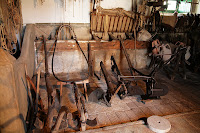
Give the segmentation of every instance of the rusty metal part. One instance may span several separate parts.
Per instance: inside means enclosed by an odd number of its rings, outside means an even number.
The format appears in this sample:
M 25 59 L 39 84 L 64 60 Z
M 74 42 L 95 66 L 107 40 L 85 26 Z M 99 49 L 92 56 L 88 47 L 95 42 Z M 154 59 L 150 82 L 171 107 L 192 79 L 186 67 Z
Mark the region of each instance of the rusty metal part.
M 38 96 L 39 104 L 36 99 L 35 102 L 35 103 L 33 107 L 32 106 L 30 110 L 29 114 L 30 112 L 29 121 L 29 125 L 27 127 L 28 130 L 31 130 L 33 125 L 35 122 L 38 108 L 35 107 L 39 105 L 37 104 L 41 105 L 38 107 L 42 108 L 39 110 L 43 113 L 45 113 L 44 106 L 43 102 L 42 101 L 40 95 L 41 95 L 39 92 Z M 37 94 L 37 90 L 34 84 L 28 75 L 26 75 L 26 77 L 28 84 L 30 83 L 35 93 L 36 94 Z
M 129 70 L 132 76 L 134 75 L 134 72 L 132 68 L 133 68 L 133 66 L 131 62 L 128 54 L 125 47 L 124 46 L 124 41 L 120 40 L 120 43 L 122 47 L 122 49 L 126 58 L 127 62 L 128 62 Z
M 105 92 L 101 89 L 99 88 L 93 91 L 89 96 L 89 101 L 95 102 L 99 102 L 101 101 L 107 105 L 107 106 L 111 107 L 111 103 L 113 96 L 115 96 L 117 94 L 121 97 L 119 98 L 123 98 L 124 97 L 122 96 L 127 94 L 127 90 L 125 85 L 123 81 L 117 81 L 117 83 L 116 84 L 112 84 L 116 81 L 113 81 L 113 80 L 107 71 L 102 61 L 100 63 L 101 70 L 104 76 L 107 86 L 107 91 Z M 118 67 L 116 65 L 118 72 L 118 74 L 120 74 Z M 112 67 L 113 70 L 116 69 L 116 68 Z M 124 90 L 122 91 L 119 90 Z
M 111 95 L 114 94 L 115 88 L 112 83 L 112 80 L 105 67 L 102 61 L 100 63 L 101 71 L 102 71 L 108 87 L 107 93 L 110 95 L 111 93 Z
M 52 132 L 59 132 L 59 128 L 61 124 L 63 117 L 66 113 L 66 115 L 71 112 L 69 110 L 66 106 L 62 106 L 59 112 L 58 116 L 56 120 L 56 122 L 54 126 L 51 131 Z
M 93 73 L 95 77 L 96 76 L 99 81 L 100 79 L 96 73 L 92 71 L 91 64 L 91 59 L 88 58 L 87 60 L 87 58 L 76 37 L 76 35 L 74 31 L 70 25 L 61 25 L 59 28 L 58 33 L 57 31 L 56 38 L 54 44 L 55 46 L 54 47 L 52 59 L 52 72 L 54 77 L 59 81 L 69 83 L 71 82 L 72 83 L 75 81 L 81 81 L 86 79 L 75 79 L 65 80 L 59 79 L 55 74 L 53 69 L 54 67 L 53 63 L 54 65 L 54 57 L 57 44 L 57 40 L 61 30 L 63 30 L 61 29 L 65 27 L 69 28 L 73 35 L 73 39 L 74 39 L 78 47 L 81 51 L 89 67 L 89 71 L 90 73 L 88 74 L 93 75 Z M 88 48 L 91 49 L 89 44 Z M 88 53 L 88 54 L 92 54 L 90 53 L 92 52 Z M 90 55 L 89 57 L 91 57 Z
M 84 96 L 80 93 L 78 88 L 75 82 L 73 83 L 74 89 L 75 98 L 77 109 L 79 120 L 79 126 L 80 126 L 82 131 L 85 131 L 86 129 L 86 124 L 92 124 L 88 126 L 95 126 L 97 123 L 96 118 L 93 120 L 88 120 L 88 115 L 85 105 L 85 100 Z
M 165 84 L 160 84 L 156 83 L 155 79 L 152 76 L 146 75 L 142 73 L 136 69 L 132 67 L 133 70 L 139 74 L 139 76 L 125 76 L 121 75 L 120 71 L 119 70 L 117 65 L 113 56 L 111 56 L 112 66 L 112 71 L 114 71 L 114 69 L 117 71 L 118 81 L 122 83 L 124 83 L 126 81 L 134 81 L 134 82 L 139 80 L 143 80 L 146 84 L 146 91 L 145 95 L 141 95 L 142 99 L 160 98 L 158 97 L 165 95 L 166 95 L 168 91 L 167 86 L 163 85 Z M 128 93 L 130 94 L 132 90 L 130 89 L 127 89 Z M 128 86 L 126 87 L 128 88 Z
M 26 78 L 31 85 L 35 93 L 37 93 L 37 90 L 34 84 L 28 75 L 26 75 Z M 42 110 L 43 108 L 44 110 L 44 105 L 42 101 L 40 96 L 41 94 L 39 92 L 39 102 Z
M 89 98 L 88 96 L 88 101 L 96 103 L 98 103 L 100 99 L 102 99 L 103 96 L 105 92 L 100 88 L 98 88 L 96 89 L 90 93 Z
M 169 64 L 166 64 L 165 61 L 163 66 L 167 66 L 164 68 L 170 69 L 166 71 L 170 71 L 168 73 L 172 81 L 173 80 L 174 80 L 176 73 L 178 73 L 180 67 L 181 68 L 183 69 L 183 75 L 182 75 L 185 80 L 186 78 L 186 61 L 185 56 L 187 49 L 186 47 L 180 44 L 176 49 L 173 55 L 171 56 Z
M 113 85 L 112 80 L 105 67 L 102 61 L 101 60 L 100 65 L 101 69 L 103 73 L 104 77 L 106 81 L 107 86 L 107 90 L 106 93 L 103 94 L 103 98 L 106 104 L 106 105 L 110 107 L 111 105 L 111 100 L 114 95 L 117 94 L 121 86 L 122 85 L 118 83 L 116 87 Z
M 85 123 L 86 118 L 85 117 L 85 113 L 86 113 L 84 109 L 85 109 L 85 104 L 84 106 L 85 102 L 81 100 L 85 100 L 81 98 L 81 95 L 79 91 L 75 82 L 74 82 L 73 86 L 74 84 L 74 90 L 75 98 L 77 109 L 79 121 L 77 122 L 79 122 L 79 126 L 81 126 L 81 130 L 84 131 L 86 130 L 86 123 L 85 125 L 86 121 Z
M 48 106 L 47 121 L 46 119 L 44 130 L 48 132 L 52 131 L 51 130 L 51 126 L 53 124 L 51 124 L 53 119 L 52 112 L 54 111 L 52 111 L 54 107 L 54 103 L 51 102 L 55 102 L 54 101 L 52 96 L 53 88 L 50 82 L 50 75 L 48 69 L 48 61 L 47 56 L 46 41 L 44 37 L 43 38 L 44 47 L 45 55 L 45 78 L 47 91 L 48 99 Z
M 123 79 L 121 80 L 117 80 L 121 82 L 118 82 L 122 84 L 122 88 L 119 90 L 118 94 L 121 99 L 125 98 L 127 94 L 127 88 Z M 119 69 L 113 56 L 111 56 L 111 65 L 112 63 L 111 70 L 114 72 L 116 70 L 118 76 L 121 76 L 121 73 Z
M 57 37 L 56 38 L 54 44 L 55 45 L 52 60 L 52 71 L 54 76 L 58 81 L 63 82 L 67 84 L 73 84 L 74 94 L 75 94 L 75 98 L 77 109 L 78 110 L 74 112 L 70 112 L 74 114 L 74 117 L 77 121 L 78 119 L 78 127 L 81 127 L 81 130 L 86 130 L 86 124 L 91 124 L 90 126 L 96 125 L 97 123 L 96 119 L 92 120 L 87 120 L 88 116 L 87 111 L 85 105 L 85 100 L 84 96 L 80 93 L 78 88 L 77 85 L 80 82 L 82 82 L 86 80 L 85 79 L 75 80 L 77 79 L 69 80 L 65 80 L 67 81 L 62 80 L 57 77 L 56 76 L 53 70 L 53 62 L 55 50 L 56 49 Z M 52 112 L 54 111 L 52 111 L 55 107 L 55 99 L 52 95 L 52 93 L 53 89 L 51 84 L 50 84 L 48 68 L 47 53 L 46 46 L 46 42 L 44 38 L 45 61 L 45 77 L 47 90 L 48 96 L 48 110 L 47 119 L 45 123 L 45 131 L 49 132 L 50 130 L 51 132 L 52 119 L 53 121 Z M 91 61 L 89 58 L 87 59 L 77 40 L 73 30 L 72 30 L 71 26 L 67 25 L 62 25 L 59 29 L 59 31 L 64 27 L 68 27 L 73 33 L 74 40 L 75 40 L 79 48 L 83 54 L 88 64 L 89 66 L 90 64 L 88 60 L 88 59 Z M 56 132 L 58 130 L 61 122 L 60 122 L 64 114 L 62 111 L 57 118 L 57 123 L 54 128 Z M 84 82 L 84 91 L 87 92 L 86 83 L 87 82 Z M 59 32 L 56 34 L 59 36 Z M 87 47 L 90 49 L 90 46 Z M 86 98 L 87 100 L 87 95 Z M 92 124 L 90 123 L 93 122 Z M 90 58 L 90 55 L 89 56 Z

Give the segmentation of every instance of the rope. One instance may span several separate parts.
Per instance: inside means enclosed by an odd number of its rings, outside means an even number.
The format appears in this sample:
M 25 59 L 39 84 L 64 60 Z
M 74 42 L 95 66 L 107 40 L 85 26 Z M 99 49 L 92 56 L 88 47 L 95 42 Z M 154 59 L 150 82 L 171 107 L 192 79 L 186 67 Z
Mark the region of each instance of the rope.
M 6 47 L 3 48 L 11 54 L 15 54 L 17 50 L 15 49 L 14 44 L 16 45 L 16 49 L 18 44 L 16 34 L 21 32 L 22 26 L 22 22 L 21 5 L 21 0 L 1 0 L 0 3 L 0 24 L 2 24 L 4 28 L 1 38 L 5 38 L 6 40 L 7 49 Z M 1 48 L 2 46 L 2 40 L 1 42 Z
M 54 77 L 59 81 L 68 83 L 71 82 L 71 83 L 76 81 L 72 80 L 65 80 L 59 79 L 55 74 L 53 69 L 54 67 L 53 63 L 54 65 L 54 58 L 56 46 L 58 37 L 59 37 L 60 33 L 61 30 L 63 30 L 61 29 L 65 27 L 70 29 L 71 32 L 72 30 L 73 38 L 76 42 L 76 43 L 84 56 L 87 63 L 88 63 L 88 60 L 82 49 L 79 44 L 76 37 L 75 33 L 71 27 L 70 25 L 61 25 L 59 28 L 59 29 L 55 37 L 56 38 L 55 41 L 54 45 L 56 45 L 54 47 L 52 59 L 52 72 Z M 84 79 L 80 79 L 77 81 L 81 81 Z

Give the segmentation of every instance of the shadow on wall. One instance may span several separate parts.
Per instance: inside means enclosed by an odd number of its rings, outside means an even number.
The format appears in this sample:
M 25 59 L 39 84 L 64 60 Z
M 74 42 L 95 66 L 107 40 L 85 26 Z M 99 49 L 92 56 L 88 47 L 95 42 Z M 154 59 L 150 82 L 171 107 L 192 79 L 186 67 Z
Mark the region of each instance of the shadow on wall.
M 54 1 L 58 6 L 59 4 L 59 7 L 63 8 L 65 3 L 65 0 L 54 0 Z M 34 0 L 34 7 L 35 9 L 37 5 L 41 5 L 46 1 L 44 0 Z
M 23 125 L 26 132 L 26 125 L 25 120 L 22 114 L 19 114 L 19 115 L 12 118 L 7 121 L 1 125 L 0 126 L 0 131 L 1 131 L 8 126 L 13 122 L 18 119 L 20 119 L 23 123 Z

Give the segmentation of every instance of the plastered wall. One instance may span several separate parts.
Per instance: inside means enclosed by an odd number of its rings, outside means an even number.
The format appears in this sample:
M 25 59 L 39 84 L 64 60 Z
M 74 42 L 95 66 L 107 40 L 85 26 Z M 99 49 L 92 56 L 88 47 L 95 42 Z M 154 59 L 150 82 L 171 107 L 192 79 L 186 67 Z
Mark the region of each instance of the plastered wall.
M 90 1 L 93 1 L 91 0 L 46 0 L 42 5 L 39 1 L 41 0 L 21 0 L 22 2 L 22 8 L 23 22 L 24 24 L 33 23 L 90 23 Z M 100 6 L 106 9 L 117 8 L 124 8 L 124 9 L 129 11 L 134 10 L 136 5 L 138 5 L 143 1 L 141 0 L 104 0 L 100 2 Z M 191 7 L 193 8 L 192 12 L 200 13 L 200 8 L 199 4 L 195 4 Z M 196 1 L 198 0 L 193 0 Z
M 132 3 L 136 0 L 104 0 L 100 2 L 100 6 L 103 8 L 107 9 L 118 8 L 118 7 L 123 8 L 128 11 L 131 11 L 132 9 L 132 5 L 135 3 Z
M 90 1 L 92 0 L 47 0 L 42 4 L 37 0 L 21 0 L 22 2 L 22 8 L 23 22 L 24 24 L 33 23 L 90 23 Z M 100 6 L 107 9 L 114 8 L 119 8 L 117 7 L 123 8 L 126 10 L 132 10 L 133 5 L 135 0 L 105 0 L 101 1 Z
M 75 0 L 77 1 L 71 0 L 65 0 L 65 2 L 62 0 L 44 0 L 46 1 L 42 4 L 36 0 L 22 0 L 22 8 L 23 22 L 24 24 L 31 23 L 89 23 L 90 21 L 90 17 L 89 13 L 90 9 L 90 0 Z

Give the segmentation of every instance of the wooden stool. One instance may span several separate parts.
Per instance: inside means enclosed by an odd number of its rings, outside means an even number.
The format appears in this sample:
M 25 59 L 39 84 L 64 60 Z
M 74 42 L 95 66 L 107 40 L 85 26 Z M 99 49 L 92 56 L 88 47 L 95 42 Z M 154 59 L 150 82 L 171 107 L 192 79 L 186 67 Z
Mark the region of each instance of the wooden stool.
M 82 81 L 78 81 L 74 83 L 79 84 L 83 84 L 84 86 L 84 92 L 86 99 L 86 101 L 88 101 L 87 88 L 86 84 L 89 83 L 89 79 L 86 79 Z M 70 84 L 72 83 L 68 83 L 59 81 L 58 80 L 57 85 L 60 85 L 60 100 L 61 102 L 62 94 L 62 89 L 63 85 Z

